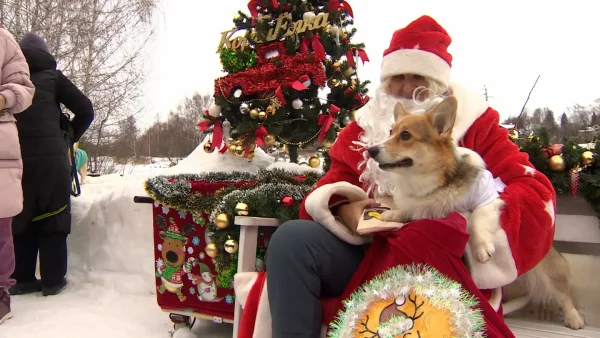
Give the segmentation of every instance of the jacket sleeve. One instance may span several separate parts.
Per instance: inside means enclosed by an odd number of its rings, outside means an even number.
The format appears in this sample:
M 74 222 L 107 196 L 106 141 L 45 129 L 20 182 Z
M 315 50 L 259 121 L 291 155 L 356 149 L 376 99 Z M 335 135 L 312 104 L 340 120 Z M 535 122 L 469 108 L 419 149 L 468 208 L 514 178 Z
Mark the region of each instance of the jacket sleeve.
M 12 35 L 4 29 L 0 29 L 0 34 L 4 40 L 5 56 L 2 65 L 2 82 L 0 85 L 0 94 L 5 98 L 5 104 L 4 108 L 11 114 L 16 114 L 21 112 L 28 108 L 31 104 L 35 90 L 34 86 L 30 79 L 29 66 L 19 46 Z
M 463 139 L 463 145 L 477 152 L 485 160 L 488 170 L 505 185 L 500 194 L 499 224 L 502 229 L 495 236 L 496 251 L 492 256 L 492 261 L 481 265 L 475 262 L 475 270 L 481 269 L 482 274 L 472 273 L 476 279 L 487 281 L 489 288 L 503 286 L 530 270 L 542 260 L 550 249 L 553 242 L 556 198 L 554 189 L 548 178 L 536 170 L 530 162 L 526 153 L 520 151 L 517 145 L 509 139 L 507 131 L 499 126 L 499 114 L 489 107 L 486 112 L 473 124 Z M 498 264 L 498 271 L 493 271 L 493 265 L 484 267 L 495 260 Z M 504 245 L 508 250 L 501 250 Z
M 58 71 L 58 101 L 66 106 L 75 116 L 71 123 L 73 128 L 74 138 L 74 142 L 78 142 L 81 137 L 90 126 L 94 118 L 94 111 L 93 106 L 89 98 L 78 89 L 62 72 Z
M 300 207 L 300 219 L 312 220 L 321 224 L 341 239 L 352 244 L 361 244 L 365 242 L 365 238 L 352 234 L 331 212 L 331 208 L 345 201 L 352 202 L 368 199 L 368 195 L 361 186 L 359 179 L 360 174 L 358 165 L 363 158 L 361 153 L 355 150 L 352 141 L 357 140 L 361 129 L 355 122 L 344 128 L 329 152 L 331 163 L 330 169 L 317 183 L 315 187 L 305 198 Z

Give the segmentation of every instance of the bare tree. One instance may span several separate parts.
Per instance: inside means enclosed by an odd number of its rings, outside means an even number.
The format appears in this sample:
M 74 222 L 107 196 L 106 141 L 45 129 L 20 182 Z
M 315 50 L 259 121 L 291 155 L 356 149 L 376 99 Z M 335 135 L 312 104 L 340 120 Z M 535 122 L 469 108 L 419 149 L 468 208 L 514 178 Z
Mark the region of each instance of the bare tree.
M 2 15 L 0 23 L 18 37 L 30 30 L 45 38 L 51 50 L 59 62 L 59 66 L 65 73 L 93 102 L 96 115 L 95 119 L 84 139 L 94 163 L 92 170 L 99 171 L 98 159 L 104 146 L 113 142 L 118 133 L 119 120 L 140 114 L 145 108 L 140 101 L 142 93 L 142 84 L 146 78 L 145 60 L 147 48 L 155 33 L 155 26 L 152 19 L 153 14 L 158 10 L 158 0 L 2 0 L 0 4 Z

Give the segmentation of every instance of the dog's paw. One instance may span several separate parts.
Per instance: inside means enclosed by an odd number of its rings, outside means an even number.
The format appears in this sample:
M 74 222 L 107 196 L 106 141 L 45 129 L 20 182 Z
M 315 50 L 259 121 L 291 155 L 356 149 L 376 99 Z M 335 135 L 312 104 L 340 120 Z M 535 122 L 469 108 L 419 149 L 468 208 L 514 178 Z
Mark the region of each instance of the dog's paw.
M 569 329 L 577 330 L 581 329 L 585 327 L 585 323 L 584 319 L 580 314 L 574 307 L 573 309 L 564 313 L 563 322 L 565 326 L 571 328 Z
M 471 235 L 471 243 L 472 249 L 478 262 L 484 264 L 488 262 L 491 258 L 491 257 L 495 252 L 495 247 L 491 235 Z
M 404 218 L 401 212 L 394 210 L 390 210 L 383 212 L 381 215 L 380 220 L 386 222 L 395 222 L 404 223 Z

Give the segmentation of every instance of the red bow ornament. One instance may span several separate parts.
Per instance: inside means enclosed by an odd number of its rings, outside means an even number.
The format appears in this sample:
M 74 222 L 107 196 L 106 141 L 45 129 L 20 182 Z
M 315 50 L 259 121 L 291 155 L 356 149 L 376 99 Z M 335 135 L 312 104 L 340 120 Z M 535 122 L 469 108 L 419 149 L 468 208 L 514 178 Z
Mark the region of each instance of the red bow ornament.
M 330 114 L 328 115 L 323 114 L 319 115 L 318 123 L 321 127 L 318 138 L 319 142 L 323 141 L 328 131 L 334 123 L 336 115 L 340 110 L 340 108 L 332 104 L 330 106 Z
M 299 47 L 301 53 L 307 53 L 311 46 L 315 55 L 318 59 L 322 61 L 326 59 L 326 54 L 323 46 L 320 41 L 320 36 L 317 34 L 313 34 L 312 37 L 304 36 L 300 44 L 300 49 Z
M 300 91 L 307 90 L 308 88 L 302 83 L 309 79 L 307 75 L 303 75 L 296 81 L 283 83 L 276 89 L 275 94 L 278 100 L 283 104 L 287 103 L 286 102 L 282 91 L 282 87 L 287 87 Z
M 357 55 L 360 61 L 361 59 L 363 66 L 365 62 L 369 62 L 370 61 L 366 52 L 364 49 L 352 47 L 346 53 L 347 60 L 350 67 L 355 67 L 356 63 L 355 62 L 355 58 Z
M 197 124 L 198 127 L 201 132 L 208 130 L 211 125 L 213 126 L 211 145 L 211 150 L 214 150 L 216 148 L 221 148 L 223 139 L 223 133 L 222 124 L 220 120 L 206 120 Z
M 352 6 L 351 8 L 350 4 L 346 1 L 334 0 L 330 0 L 329 3 L 329 13 L 330 13 L 336 10 L 341 11 L 346 10 L 348 15 L 353 18 L 354 18 Z
M 250 0 L 248 3 L 248 8 L 252 17 L 255 18 L 259 17 L 258 16 L 258 12 L 257 7 L 260 6 L 261 8 L 265 5 L 263 0 Z M 272 8 L 276 10 L 279 6 L 278 0 L 270 0 Z

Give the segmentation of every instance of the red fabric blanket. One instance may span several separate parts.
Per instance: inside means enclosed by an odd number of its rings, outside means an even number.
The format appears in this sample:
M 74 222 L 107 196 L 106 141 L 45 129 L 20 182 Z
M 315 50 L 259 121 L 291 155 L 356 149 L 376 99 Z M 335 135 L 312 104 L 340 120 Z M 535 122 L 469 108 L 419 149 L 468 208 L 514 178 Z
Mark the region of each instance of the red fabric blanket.
M 429 265 L 448 277 L 462 284 L 463 288 L 475 296 L 478 300 L 485 320 L 487 338 L 515 337 L 510 330 L 499 313 L 494 310 L 482 292 L 477 288 L 461 258 L 469 237 L 466 231 L 466 220 L 457 213 L 454 213 L 444 220 L 425 220 L 412 222 L 397 231 L 380 233 L 376 236 L 359 268 L 346 288 L 345 292 L 340 298 L 324 300 L 323 305 L 324 323 L 329 323 L 333 321 L 339 310 L 343 307 L 342 300 L 347 298 L 362 284 L 367 282 L 391 267 L 416 263 L 423 263 Z

